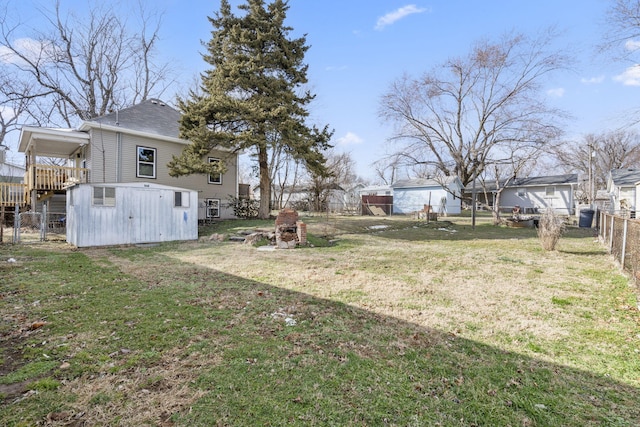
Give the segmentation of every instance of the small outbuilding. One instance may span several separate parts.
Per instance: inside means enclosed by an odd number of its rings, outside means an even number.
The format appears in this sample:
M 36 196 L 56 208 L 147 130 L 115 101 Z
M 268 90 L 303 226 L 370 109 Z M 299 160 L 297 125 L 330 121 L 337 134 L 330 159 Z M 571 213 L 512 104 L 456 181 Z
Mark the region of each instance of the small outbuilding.
M 424 210 L 426 205 L 430 206 L 430 211 L 443 215 L 452 214 L 460 214 L 461 210 L 461 196 L 463 185 L 458 177 L 445 177 L 441 179 L 415 179 L 398 181 L 392 185 L 393 191 L 393 214 L 408 214 L 419 211 Z
M 75 185 L 67 190 L 66 223 L 66 232 L 67 242 L 78 247 L 102 246 L 139 244 L 174 241 L 198 240 L 198 192 L 189 190 L 150 183 L 100 183 Z

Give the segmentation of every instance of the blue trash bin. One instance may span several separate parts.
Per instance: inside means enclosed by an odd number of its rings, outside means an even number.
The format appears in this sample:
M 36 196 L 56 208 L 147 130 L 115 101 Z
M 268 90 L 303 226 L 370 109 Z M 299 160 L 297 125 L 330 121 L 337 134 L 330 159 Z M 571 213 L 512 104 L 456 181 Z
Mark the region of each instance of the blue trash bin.
M 591 227 L 593 222 L 594 210 L 590 209 L 584 209 L 580 211 L 579 222 L 579 227 Z

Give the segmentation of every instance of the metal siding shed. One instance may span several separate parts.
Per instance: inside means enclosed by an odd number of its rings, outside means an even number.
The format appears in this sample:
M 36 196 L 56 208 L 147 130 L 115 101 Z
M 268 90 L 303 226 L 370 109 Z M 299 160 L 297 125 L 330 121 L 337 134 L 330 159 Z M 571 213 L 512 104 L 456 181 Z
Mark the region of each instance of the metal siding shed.
M 180 188 L 143 183 L 116 184 L 106 183 L 104 184 L 80 184 L 69 189 L 67 200 L 67 242 L 79 247 L 139 244 L 181 240 L 196 240 L 198 236 L 198 226 L 197 211 L 198 207 L 197 192 Z M 115 202 L 113 206 L 104 206 L 94 205 L 93 199 L 95 187 L 115 189 Z M 182 193 L 184 207 L 174 207 L 176 191 Z

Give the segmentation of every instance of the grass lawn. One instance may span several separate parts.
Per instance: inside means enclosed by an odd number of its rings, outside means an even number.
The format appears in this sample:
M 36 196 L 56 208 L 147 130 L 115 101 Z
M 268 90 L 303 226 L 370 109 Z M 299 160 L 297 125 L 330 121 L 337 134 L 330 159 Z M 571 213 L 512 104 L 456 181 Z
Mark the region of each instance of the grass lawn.
M 345 426 L 636 426 L 640 424 L 640 318 L 635 289 L 588 229 L 569 228 L 554 252 L 543 252 L 534 230 L 493 227 L 482 219 L 473 230 L 468 217 L 428 223 L 396 217 L 304 217 L 313 247 L 268 251 L 240 243 L 208 241 L 206 235 L 273 228 L 273 221 L 225 221 L 203 228 L 201 241 L 135 247 L 75 249 L 61 242 L 0 246 L 0 425 L 15 426 L 109 425 L 134 426 Z

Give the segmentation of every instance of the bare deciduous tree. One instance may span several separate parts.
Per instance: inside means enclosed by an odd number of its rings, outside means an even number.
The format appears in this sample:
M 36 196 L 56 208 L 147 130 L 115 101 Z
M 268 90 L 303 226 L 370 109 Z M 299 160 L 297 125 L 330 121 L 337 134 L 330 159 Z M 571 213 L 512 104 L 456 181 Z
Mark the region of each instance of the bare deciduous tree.
M 580 191 L 576 196 L 585 203 L 589 200 L 589 193 L 592 189 L 592 197 L 597 190 L 606 188 L 608 175 L 611 170 L 625 168 L 640 168 L 640 136 L 637 132 L 630 130 L 617 130 L 615 131 L 607 131 L 597 134 L 592 133 L 584 135 L 580 141 L 569 142 L 554 148 L 551 153 L 555 158 L 558 165 L 567 172 L 578 172 L 582 178 L 579 184 Z M 593 177 L 591 182 L 587 181 L 589 176 Z M 591 174 L 588 172 L 591 167 Z
M 312 209 L 318 212 L 323 211 L 330 207 L 330 195 L 333 190 L 349 190 L 357 183 L 361 181 L 355 172 L 355 162 L 349 152 L 340 153 L 330 150 L 325 153 L 326 161 L 327 174 L 315 174 L 309 171 L 310 192 Z
M 600 53 L 605 55 L 632 64 L 621 74 L 633 81 L 638 71 L 638 61 L 640 57 L 640 0 L 612 0 L 609 8 L 605 17 L 606 27 L 601 43 L 598 47 Z M 630 126 L 637 125 L 640 121 L 640 108 L 635 108 L 630 112 L 625 114 L 624 120 L 628 122 Z
M 601 51 L 625 59 L 632 59 L 632 57 L 637 55 L 640 48 L 639 41 L 634 39 L 640 37 L 640 0 L 613 0 L 608 10 L 605 18 L 607 25 L 602 44 L 599 47 Z
M 53 11 L 41 11 L 46 26 L 36 29 L 28 29 L 24 23 L 10 21 L 6 12 L 0 18 L 0 66 L 2 74 L 12 77 L 11 84 L 3 90 L 9 102 L 22 102 L 31 101 L 24 112 L 25 120 L 45 125 L 60 125 L 71 126 L 79 120 L 85 120 L 103 115 L 112 110 L 134 104 L 153 95 L 160 96 L 170 81 L 171 73 L 169 66 L 155 63 L 154 56 L 161 21 L 146 13 L 139 2 L 141 26 L 133 30 L 114 6 L 93 4 L 86 17 L 63 13 L 60 1 L 56 1 Z
M 406 75 L 395 81 L 381 100 L 380 116 L 396 124 L 395 139 L 404 142 L 400 151 L 403 157 L 417 164 L 431 165 L 443 176 L 458 176 L 465 186 L 489 167 L 512 163 L 513 156 L 523 159 L 557 137 L 561 132 L 559 121 L 565 114 L 546 104 L 542 96 L 542 85 L 546 77 L 569 64 L 568 58 L 560 52 L 551 50 L 552 34 L 535 40 L 519 35 L 508 35 L 496 43 L 484 41 L 475 45 L 466 57 L 451 59 L 417 79 Z

